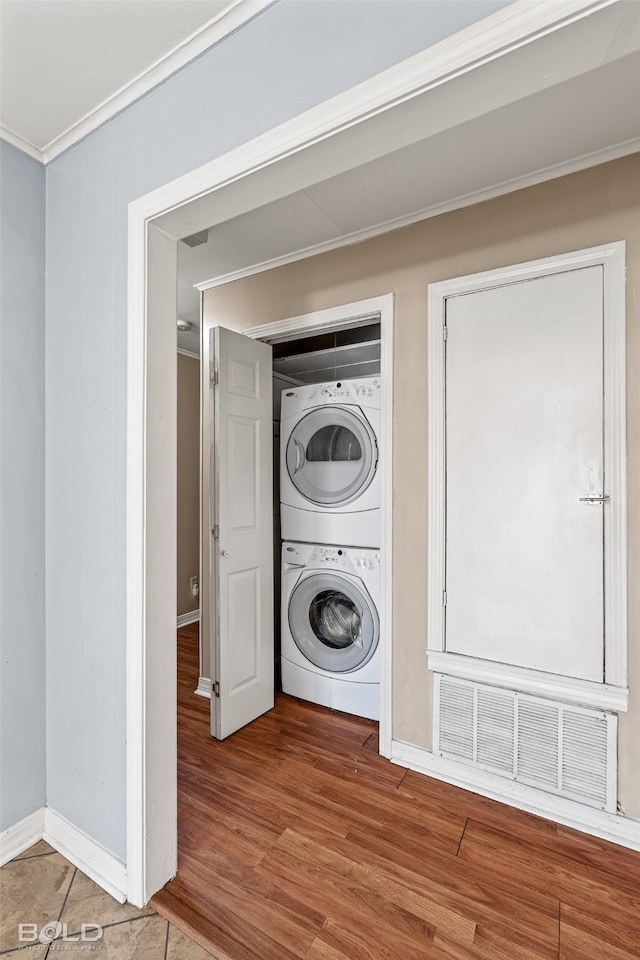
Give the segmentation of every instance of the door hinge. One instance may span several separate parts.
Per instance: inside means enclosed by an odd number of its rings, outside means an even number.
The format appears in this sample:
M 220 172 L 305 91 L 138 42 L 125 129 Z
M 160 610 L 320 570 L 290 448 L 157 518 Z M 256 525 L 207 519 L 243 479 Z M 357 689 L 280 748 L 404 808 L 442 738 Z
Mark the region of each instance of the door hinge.
M 219 527 L 218 525 L 214 525 L 212 529 L 212 533 L 214 541 L 219 539 Z
M 448 337 L 448 328 L 445 324 L 445 326 L 443 326 L 443 340 L 446 341 L 447 341 Z
M 219 681 L 212 681 L 212 685 L 211 689 L 212 695 L 219 699 L 220 696 L 220 692 Z
M 443 591 L 443 606 L 447 607 L 447 592 L 445 591 Z
M 219 373 L 218 368 L 214 367 L 211 370 L 210 379 L 211 385 L 217 385 L 219 382 Z

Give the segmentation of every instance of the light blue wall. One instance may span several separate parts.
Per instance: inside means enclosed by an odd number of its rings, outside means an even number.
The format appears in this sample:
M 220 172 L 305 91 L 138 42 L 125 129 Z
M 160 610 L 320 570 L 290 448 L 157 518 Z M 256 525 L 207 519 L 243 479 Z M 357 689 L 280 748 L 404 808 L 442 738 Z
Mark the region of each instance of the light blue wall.
M 45 475 L 44 358 L 45 276 L 45 166 L 5 142 L 0 140 L 0 427 L 2 443 L 0 475 L 0 832 L 13 825 L 45 804 L 45 539 L 44 490 Z
M 421 2 L 417 0 L 339 0 L 286 0 L 272 7 L 49 165 L 47 172 L 47 658 L 48 805 L 124 860 L 125 856 L 125 471 L 127 203 L 359 82 L 505 5 L 501 2 Z

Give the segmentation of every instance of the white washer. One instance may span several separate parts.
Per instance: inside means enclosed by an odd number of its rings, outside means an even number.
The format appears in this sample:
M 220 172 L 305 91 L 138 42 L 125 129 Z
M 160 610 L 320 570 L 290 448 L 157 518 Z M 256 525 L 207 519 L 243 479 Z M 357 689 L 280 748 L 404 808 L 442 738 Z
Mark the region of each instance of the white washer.
M 283 692 L 331 708 L 375 720 L 379 719 L 379 604 L 380 559 L 378 550 L 284 542 L 282 553 L 282 599 L 281 660 Z
M 380 424 L 380 377 L 374 377 L 302 386 L 283 391 L 281 399 L 280 451 L 281 539 L 313 543 L 344 544 L 376 548 L 380 547 L 380 478 L 378 469 Z

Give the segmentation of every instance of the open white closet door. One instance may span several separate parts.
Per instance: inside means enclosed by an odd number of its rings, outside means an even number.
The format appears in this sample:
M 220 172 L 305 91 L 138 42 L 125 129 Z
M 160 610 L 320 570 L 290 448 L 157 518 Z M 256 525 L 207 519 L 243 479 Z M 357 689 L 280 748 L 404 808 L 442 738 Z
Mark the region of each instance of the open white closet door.
M 211 733 L 217 740 L 225 738 L 274 706 L 273 604 L 272 395 L 271 346 L 217 326 L 211 330 L 211 382 L 212 398 L 211 487 L 212 546 L 211 555 L 212 662 Z

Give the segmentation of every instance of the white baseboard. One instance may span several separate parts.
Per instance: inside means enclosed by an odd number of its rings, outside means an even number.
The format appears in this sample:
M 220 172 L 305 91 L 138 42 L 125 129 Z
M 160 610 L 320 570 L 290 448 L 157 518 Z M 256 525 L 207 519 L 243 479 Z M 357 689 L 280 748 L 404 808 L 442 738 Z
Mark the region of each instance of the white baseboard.
M 43 835 L 45 812 L 45 808 L 41 807 L 17 823 L 0 834 L 0 867 L 15 858 L 41 839 Z
M 44 830 L 40 833 L 47 842 L 91 879 L 122 904 L 127 898 L 127 878 L 126 865 L 111 853 L 61 816 L 48 807 L 44 812 Z
M 625 816 L 594 809 L 572 800 L 556 796 L 496 775 L 441 757 L 421 748 L 395 740 L 392 742 L 391 761 L 436 779 L 512 806 L 577 830 L 635 850 L 640 850 L 640 821 Z
M 198 685 L 194 693 L 198 695 L 206 698 L 211 699 L 211 679 L 204 677 L 199 677 Z
M 200 612 L 198 608 L 197 610 L 185 613 L 177 617 L 177 629 L 190 624 L 195 622 L 199 622 L 200 618 Z
M 0 834 L 0 866 L 15 858 L 41 839 L 46 840 L 50 845 L 112 896 L 120 902 L 126 901 L 127 880 L 125 864 L 104 848 L 51 809 L 42 807 Z

